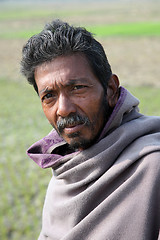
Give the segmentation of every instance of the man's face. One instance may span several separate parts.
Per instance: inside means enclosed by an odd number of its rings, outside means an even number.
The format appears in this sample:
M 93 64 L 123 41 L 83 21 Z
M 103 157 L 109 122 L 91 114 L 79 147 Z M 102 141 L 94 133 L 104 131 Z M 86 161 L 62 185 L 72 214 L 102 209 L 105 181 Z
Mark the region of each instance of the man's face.
M 109 114 L 109 107 L 107 103 L 107 97 L 101 84 L 93 73 L 84 55 L 75 54 L 74 55 L 58 57 L 51 62 L 40 65 L 35 72 L 35 78 L 42 104 L 43 109 L 46 116 L 50 123 L 69 145 L 74 148 L 78 148 L 80 150 L 89 147 L 97 138 L 99 136 Z

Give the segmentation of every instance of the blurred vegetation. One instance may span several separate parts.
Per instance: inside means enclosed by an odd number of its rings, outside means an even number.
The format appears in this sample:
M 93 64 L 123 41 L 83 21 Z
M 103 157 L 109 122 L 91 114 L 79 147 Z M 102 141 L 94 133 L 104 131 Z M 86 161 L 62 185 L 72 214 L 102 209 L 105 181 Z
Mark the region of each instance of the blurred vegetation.
M 3 69 L 0 74 L 0 100 L 1 104 L 0 109 L 0 138 L 1 142 L 0 149 L 0 178 L 1 182 L 0 189 L 0 194 L 1 198 L 0 205 L 0 239 L 5 240 L 20 240 L 37 239 L 39 233 L 41 228 L 41 220 L 42 210 L 46 189 L 51 176 L 51 169 L 42 170 L 31 160 L 26 155 L 26 149 L 33 143 L 46 135 L 51 129 L 42 111 L 39 98 L 34 91 L 32 87 L 28 85 L 20 75 L 16 73 L 17 81 L 14 76 L 16 68 L 11 71 L 13 65 L 16 60 L 19 65 L 19 58 L 16 58 L 14 54 L 18 47 L 20 52 L 23 42 L 17 41 L 17 46 L 14 41 L 21 37 L 25 40 L 33 34 L 41 30 L 45 22 L 48 22 L 53 16 L 61 18 L 67 21 L 70 19 L 73 23 L 87 26 L 91 31 L 104 38 L 111 35 L 130 37 L 129 42 L 134 34 L 135 37 L 157 35 L 159 40 L 160 19 L 157 19 L 156 9 L 150 14 L 148 9 L 140 9 L 146 14 L 135 14 L 132 7 L 128 13 L 124 5 L 105 5 L 100 7 L 96 5 L 78 8 L 74 7 L 70 9 L 68 8 L 64 9 L 59 7 L 41 6 L 26 7 L 20 6 L 17 9 L 15 6 L 9 7 L 3 5 L 0 9 L 0 45 L 9 47 L 9 44 L 13 45 L 13 52 L 9 52 L 9 58 L 5 52 L 1 57 L 1 65 Z M 145 85 L 136 86 L 126 85 L 130 91 L 140 99 L 140 108 L 142 113 L 149 115 L 160 115 L 159 105 L 160 101 L 159 88 L 154 87 L 154 84 L 149 86 Z M 106 14 L 108 14 L 108 24 L 107 26 L 105 20 Z M 3 53 L 3 46 L 0 52 Z M 139 8 L 135 11 L 140 11 Z M 115 16 L 115 9 L 117 15 Z
M 160 34 L 160 22 L 148 22 L 142 23 L 136 22 L 138 23 L 127 23 L 119 24 L 101 25 L 95 25 L 92 27 L 88 27 L 89 30 L 97 35 L 102 37 L 111 36 L 151 36 L 159 36 Z
M 86 26 L 87 29 L 93 33 L 100 37 L 113 36 L 138 36 L 136 37 L 145 36 L 160 36 L 160 22 L 146 22 L 144 23 L 139 23 L 119 24 L 102 25 Z M 33 30 L 18 31 L 8 29 L 8 31 L 6 31 L 0 32 L 0 38 L 3 39 L 15 39 L 24 38 L 24 39 L 28 38 L 37 33 L 41 31 L 40 28 L 39 29 Z
M 30 86 L 1 79 L 0 82 L 0 87 L 2 94 L 0 94 L 1 110 L 0 127 L 0 134 L 1 140 L 0 151 L 1 155 L 0 160 L 0 181 L 1 179 L 0 194 L 1 198 L 0 205 L 0 239 L 6 240 L 10 239 L 19 240 L 37 239 L 37 234 L 41 227 L 41 215 L 45 192 L 49 181 L 51 177 L 51 170 L 46 170 L 42 171 L 37 165 L 28 158 L 25 153 L 29 145 L 46 134 L 51 129 L 42 112 L 38 98 L 33 91 Z

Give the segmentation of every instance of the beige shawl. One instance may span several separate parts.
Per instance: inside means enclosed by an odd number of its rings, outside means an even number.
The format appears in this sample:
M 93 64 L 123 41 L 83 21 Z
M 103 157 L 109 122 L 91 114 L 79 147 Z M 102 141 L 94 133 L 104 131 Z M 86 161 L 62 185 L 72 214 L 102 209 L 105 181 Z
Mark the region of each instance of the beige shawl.
M 97 143 L 91 147 L 81 152 L 78 152 L 63 156 L 54 153 L 55 149 L 63 149 L 64 143 L 54 130 L 49 135 L 32 146 L 28 151 L 28 155 L 43 168 L 53 167 L 53 176 L 49 184 L 44 205 L 43 214 L 42 230 L 38 240 L 143 240 L 160 240 L 160 168 L 160 117 L 147 117 L 140 114 L 137 109 L 138 100 L 131 95 L 127 90 L 121 88 L 121 95 L 118 102 Z

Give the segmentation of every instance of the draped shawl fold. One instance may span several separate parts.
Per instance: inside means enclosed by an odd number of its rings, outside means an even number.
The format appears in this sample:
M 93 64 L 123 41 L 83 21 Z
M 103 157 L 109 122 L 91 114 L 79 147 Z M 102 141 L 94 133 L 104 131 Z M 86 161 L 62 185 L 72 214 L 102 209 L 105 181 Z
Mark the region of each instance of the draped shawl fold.
M 148 117 L 139 113 L 137 107 L 140 102 L 125 89 L 121 87 L 121 93 L 118 102 L 99 139 L 94 145 L 84 151 L 72 153 L 64 156 L 56 152 L 61 152 L 66 144 L 58 135 L 56 131 L 52 131 L 49 135 L 31 146 L 28 151 L 28 155 L 40 166 L 44 168 L 52 167 L 53 171 L 53 176 L 49 184 L 45 200 L 43 212 L 42 230 L 38 240 L 144 240 L 160 240 L 160 154 L 160 117 Z

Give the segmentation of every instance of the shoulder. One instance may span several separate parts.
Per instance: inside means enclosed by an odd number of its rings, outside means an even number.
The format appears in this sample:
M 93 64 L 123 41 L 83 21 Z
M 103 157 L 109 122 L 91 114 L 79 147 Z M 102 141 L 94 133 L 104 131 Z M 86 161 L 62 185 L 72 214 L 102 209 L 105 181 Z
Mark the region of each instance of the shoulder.
M 144 164 L 151 166 L 149 167 L 154 166 L 154 167 L 157 166 L 157 168 L 160 168 L 160 148 L 159 150 L 151 152 L 152 153 L 148 153 L 145 157 L 144 155 Z
M 142 157 L 142 160 L 140 165 L 138 166 L 141 168 L 142 172 L 148 175 L 149 176 L 154 179 L 158 178 L 160 182 L 160 150 L 156 151 L 154 151 L 149 153 Z

